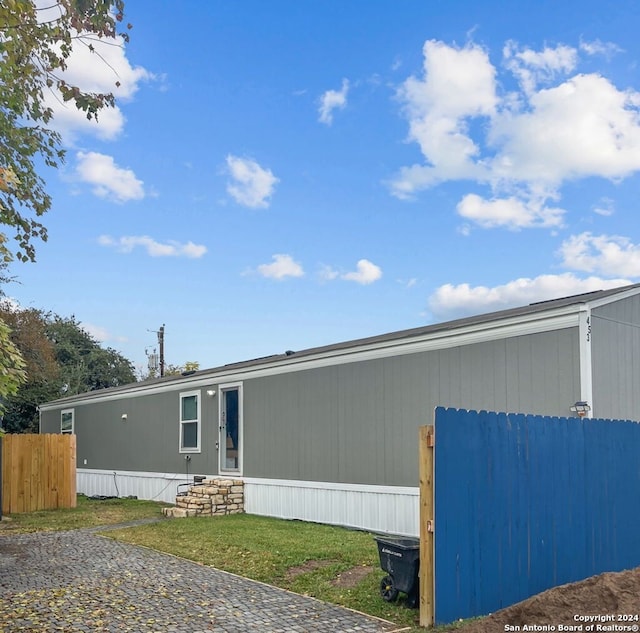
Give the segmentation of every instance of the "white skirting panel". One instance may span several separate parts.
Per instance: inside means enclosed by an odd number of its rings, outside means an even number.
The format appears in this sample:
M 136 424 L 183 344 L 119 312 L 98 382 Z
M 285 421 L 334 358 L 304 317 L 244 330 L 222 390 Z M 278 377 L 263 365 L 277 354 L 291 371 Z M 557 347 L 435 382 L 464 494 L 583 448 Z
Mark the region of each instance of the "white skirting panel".
M 419 536 L 419 488 L 365 485 L 249 478 L 242 478 L 245 483 L 245 512 L 252 514 L 346 526 L 376 532 L 412 536 Z M 193 482 L 192 478 L 187 479 L 184 474 L 84 469 L 77 469 L 77 491 L 88 496 L 98 495 L 123 497 L 135 496 L 141 499 L 160 501 L 174 504 L 178 484 Z
M 192 482 L 193 478 L 186 478 L 184 474 L 125 471 L 114 471 L 87 469 L 77 469 L 77 491 L 88 496 L 98 495 L 123 497 L 130 496 L 135 496 L 141 499 L 159 501 L 174 504 L 176 496 L 177 486 L 182 483 Z
M 419 488 L 342 484 L 335 483 L 245 478 L 245 509 L 246 513 L 346 526 L 378 532 L 419 537 Z

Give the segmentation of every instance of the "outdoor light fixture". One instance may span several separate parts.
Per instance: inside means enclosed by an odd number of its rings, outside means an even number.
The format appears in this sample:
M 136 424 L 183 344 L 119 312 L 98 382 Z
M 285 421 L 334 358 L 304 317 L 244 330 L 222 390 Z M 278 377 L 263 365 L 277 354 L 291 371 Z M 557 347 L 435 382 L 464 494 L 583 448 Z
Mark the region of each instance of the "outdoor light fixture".
M 215 396 L 216 392 L 214 391 L 216 390 L 210 389 L 206 392 L 209 397 L 211 397 Z
M 121 419 L 124 421 L 126 421 L 128 417 L 128 416 L 125 412 L 123 415 L 122 413 Z
M 585 417 L 591 409 L 590 405 L 585 401 L 577 401 L 574 405 L 570 407 L 570 410 L 575 413 L 580 417 Z

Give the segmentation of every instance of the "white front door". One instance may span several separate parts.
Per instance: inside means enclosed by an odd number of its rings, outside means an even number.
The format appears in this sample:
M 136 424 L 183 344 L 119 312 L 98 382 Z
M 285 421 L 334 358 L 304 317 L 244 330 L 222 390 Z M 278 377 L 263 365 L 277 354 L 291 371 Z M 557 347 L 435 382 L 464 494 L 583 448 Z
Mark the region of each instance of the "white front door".
M 219 401 L 219 471 L 240 474 L 242 469 L 242 383 L 219 386 L 219 391 L 220 396 Z

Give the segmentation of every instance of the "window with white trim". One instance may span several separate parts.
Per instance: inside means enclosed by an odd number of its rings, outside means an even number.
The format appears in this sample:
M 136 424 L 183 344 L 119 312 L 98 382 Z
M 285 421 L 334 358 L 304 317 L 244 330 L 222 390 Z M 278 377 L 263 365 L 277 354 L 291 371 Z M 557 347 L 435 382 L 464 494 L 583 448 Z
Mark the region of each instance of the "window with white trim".
M 61 411 L 61 423 L 60 432 L 63 434 L 74 434 L 74 409 L 67 409 Z
M 200 444 L 201 438 L 200 410 L 201 406 L 200 399 L 200 391 L 194 391 L 190 392 L 185 392 L 180 394 L 180 438 L 179 449 L 181 453 L 195 453 L 201 450 Z

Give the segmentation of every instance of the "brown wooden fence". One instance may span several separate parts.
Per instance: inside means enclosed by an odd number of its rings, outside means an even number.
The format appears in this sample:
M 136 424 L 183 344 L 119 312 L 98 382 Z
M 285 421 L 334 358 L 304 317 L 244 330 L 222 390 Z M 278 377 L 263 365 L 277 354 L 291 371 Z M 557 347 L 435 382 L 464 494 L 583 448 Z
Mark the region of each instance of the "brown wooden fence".
M 2 437 L 2 514 L 23 513 L 45 509 L 66 508 L 76 507 L 76 436 L 72 434 L 10 434 Z

